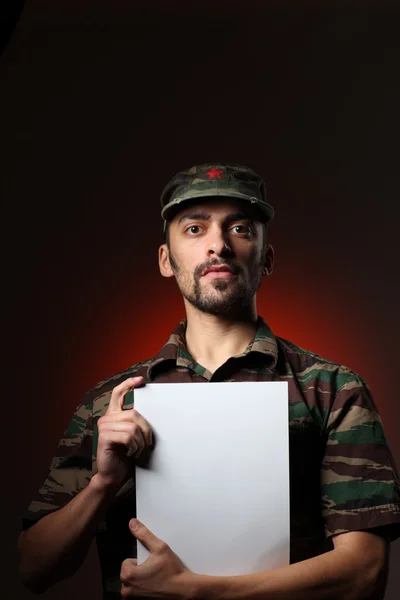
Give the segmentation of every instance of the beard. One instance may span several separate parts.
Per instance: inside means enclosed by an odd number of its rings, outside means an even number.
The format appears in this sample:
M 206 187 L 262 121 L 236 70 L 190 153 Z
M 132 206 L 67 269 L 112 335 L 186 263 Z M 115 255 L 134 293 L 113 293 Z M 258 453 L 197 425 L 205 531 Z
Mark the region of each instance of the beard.
M 263 258 L 254 264 L 250 271 L 247 280 L 243 266 L 232 260 L 225 260 L 221 261 L 211 260 L 205 262 L 195 268 L 192 278 L 190 273 L 182 270 L 176 262 L 170 251 L 169 257 L 171 266 L 174 272 L 178 287 L 184 298 L 194 307 L 201 312 L 214 315 L 226 315 L 239 312 L 247 307 L 260 286 L 264 262 Z M 209 280 L 209 285 L 206 289 L 201 285 L 202 273 L 205 269 L 217 265 L 227 265 L 235 276 L 234 280 L 219 278 Z

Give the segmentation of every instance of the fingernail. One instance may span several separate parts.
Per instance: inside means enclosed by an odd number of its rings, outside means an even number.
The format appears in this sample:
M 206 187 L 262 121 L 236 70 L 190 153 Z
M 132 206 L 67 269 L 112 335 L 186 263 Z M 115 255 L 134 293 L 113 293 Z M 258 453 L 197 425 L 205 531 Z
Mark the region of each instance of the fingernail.
M 131 529 L 136 530 L 139 526 L 139 521 L 136 519 L 132 519 L 130 522 Z

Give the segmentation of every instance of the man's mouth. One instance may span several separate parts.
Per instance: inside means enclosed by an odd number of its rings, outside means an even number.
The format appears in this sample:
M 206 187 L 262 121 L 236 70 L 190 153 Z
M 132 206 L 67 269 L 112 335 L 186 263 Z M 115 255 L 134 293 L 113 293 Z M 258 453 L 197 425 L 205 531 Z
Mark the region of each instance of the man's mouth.
M 206 277 L 210 279 L 219 278 L 229 279 L 234 277 L 232 270 L 228 265 L 220 265 L 216 266 L 207 267 L 203 272 L 201 277 Z

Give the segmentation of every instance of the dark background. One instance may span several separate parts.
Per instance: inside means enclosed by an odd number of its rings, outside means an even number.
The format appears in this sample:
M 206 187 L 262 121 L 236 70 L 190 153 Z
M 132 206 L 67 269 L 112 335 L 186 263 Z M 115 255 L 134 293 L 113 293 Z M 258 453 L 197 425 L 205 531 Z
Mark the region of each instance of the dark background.
M 157 268 L 157 248 L 162 239 L 159 198 L 163 186 L 175 172 L 200 162 L 219 160 L 251 164 L 266 179 L 271 203 L 277 208 L 270 235 L 277 257 L 274 276 L 264 283 L 258 295 L 258 309 L 277 334 L 357 370 L 371 385 L 398 466 L 400 461 L 397 345 L 399 334 L 399 200 L 400 12 L 395 3 L 342 2 L 328 3 L 202 0 L 201 4 L 179 1 L 49 1 L 27 0 L 21 18 L 0 59 L 0 115 L 4 325 L 3 448 L 3 543 L 7 557 L 2 586 L 7 600 L 31 597 L 17 580 L 15 547 L 22 513 L 45 476 L 56 444 L 84 392 L 102 379 L 154 354 L 183 314 L 183 304 L 173 282 L 162 279 Z M 97 598 L 100 594 L 99 571 L 93 550 L 78 575 L 43 596 L 51 600 Z M 398 598 L 400 542 L 394 542 L 387 600 Z

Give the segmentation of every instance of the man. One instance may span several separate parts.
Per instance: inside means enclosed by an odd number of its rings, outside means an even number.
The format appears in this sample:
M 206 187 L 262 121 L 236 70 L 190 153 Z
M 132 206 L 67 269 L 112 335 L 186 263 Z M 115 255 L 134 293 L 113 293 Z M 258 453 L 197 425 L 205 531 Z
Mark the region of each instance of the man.
M 265 182 L 248 167 L 223 164 L 199 165 L 176 175 L 164 189 L 161 200 L 167 242 L 159 248 L 159 266 L 163 277 L 175 277 L 184 300 L 187 318 L 178 325 L 158 355 L 102 382 L 84 396 L 59 446 L 47 479 L 27 511 L 19 544 L 21 556 L 20 571 L 23 582 L 34 591 L 42 591 L 78 569 L 95 534 L 97 539 L 104 584 L 104 598 L 144 596 L 156 598 L 331 599 L 383 598 L 386 583 L 389 541 L 399 536 L 400 496 L 398 477 L 379 417 L 367 384 L 354 372 L 275 336 L 256 311 L 256 293 L 262 277 L 272 274 L 274 254 L 268 242 L 268 225 L 275 213 L 266 201 Z M 148 382 L 205 382 L 213 381 L 287 381 L 289 391 L 291 512 L 291 565 L 282 568 L 238 577 L 208 577 L 188 571 L 172 550 L 134 518 L 133 462 L 152 446 L 151 425 L 132 407 L 128 392 Z M 132 556 L 132 542 L 136 537 L 150 549 L 150 557 L 139 566 Z M 243 444 L 251 432 L 243 432 Z

